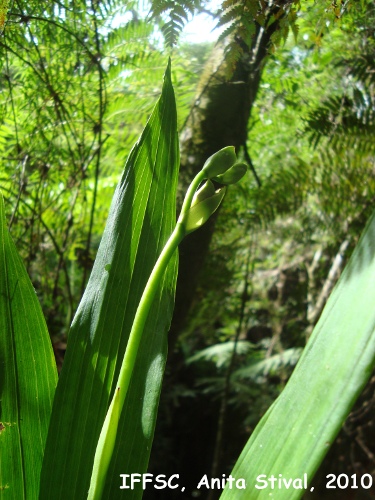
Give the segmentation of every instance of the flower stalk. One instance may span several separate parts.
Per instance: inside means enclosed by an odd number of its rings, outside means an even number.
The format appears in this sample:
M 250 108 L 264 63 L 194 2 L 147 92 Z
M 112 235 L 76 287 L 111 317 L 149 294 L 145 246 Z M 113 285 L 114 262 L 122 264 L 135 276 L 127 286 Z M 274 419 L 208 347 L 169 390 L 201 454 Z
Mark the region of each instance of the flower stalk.
M 137 309 L 134 319 L 113 397 L 106 416 L 97 445 L 88 496 L 88 500 L 101 500 L 107 473 L 114 449 L 119 420 L 129 386 L 145 324 L 152 304 L 165 271 L 175 251 L 185 236 L 199 227 L 206 222 L 219 206 L 225 194 L 225 173 L 236 166 L 236 158 L 234 147 L 230 146 L 219 151 L 213 155 L 207 160 L 202 169 L 195 177 L 188 188 L 176 226 L 168 240 L 158 259 L 148 280 Z M 210 178 L 223 184 L 220 188 L 215 190 Z M 204 180 L 208 181 L 199 189 Z M 246 171 L 242 167 L 243 176 Z

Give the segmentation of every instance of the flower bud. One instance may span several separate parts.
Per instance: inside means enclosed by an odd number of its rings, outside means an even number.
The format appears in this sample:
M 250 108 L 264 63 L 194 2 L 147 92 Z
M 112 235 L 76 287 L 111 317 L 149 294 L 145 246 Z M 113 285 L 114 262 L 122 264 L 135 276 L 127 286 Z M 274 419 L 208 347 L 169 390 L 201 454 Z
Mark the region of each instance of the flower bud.
M 243 162 L 236 163 L 224 173 L 215 177 L 213 179 L 221 184 L 227 185 L 236 183 L 244 176 L 247 171 L 247 164 Z
M 213 184 L 210 180 L 207 180 L 202 186 L 194 195 L 194 196 L 192 200 L 191 207 L 214 195 L 215 195 L 215 188 Z
M 224 173 L 237 161 L 237 159 L 234 146 L 229 146 L 220 150 L 207 159 L 202 170 L 206 173 L 207 178 L 211 178 Z
M 217 190 L 211 195 L 207 197 L 200 201 L 197 201 L 188 211 L 186 215 L 185 224 L 185 230 L 187 234 L 197 229 L 205 223 L 208 219 L 216 210 L 219 206 L 225 194 L 226 188 L 224 185 L 223 187 Z M 206 183 L 200 191 L 204 189 L 207 184 Z M 210 186 L 205 189 L 210 189 Z M 213 187 L 212 183 L 209 184 Z M 195 194 L 198 195 L 199 191 Z

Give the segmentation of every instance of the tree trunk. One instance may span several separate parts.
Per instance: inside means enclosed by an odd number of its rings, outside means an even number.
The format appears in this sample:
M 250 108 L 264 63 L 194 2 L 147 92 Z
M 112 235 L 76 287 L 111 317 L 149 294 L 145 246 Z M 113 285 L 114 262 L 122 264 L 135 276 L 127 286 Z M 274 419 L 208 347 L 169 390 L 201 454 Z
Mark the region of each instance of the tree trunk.
M 278 23 L 274 22 L 267 30 L 258 25 L 251 50 L 247 50 L 236 64 L 232 76 L 228 79 L 228 64 L 224 56 L 224 43 L 217 44 L 204 69 L 198 88 L 197 96 L 181 135 L 181 193 L 186 191 L 187 185 L 201 168 L 208 157 L 223 147 L 231 145 L 235 146 L 237 153 L 241 147 L 245 146 L 247 137 L 247 126 L 251 111 L 259 86 L 262 70 L 268 50 L 272 33 L 277 29 Z M 217 217 L 217 212 L 204 226 L 187 237 L 180 247 L 180 259 L 175 308 L 170 334 L 170 347 L 172 347 L 183 324 L 193 299 L 199 275 L 206 257 Z

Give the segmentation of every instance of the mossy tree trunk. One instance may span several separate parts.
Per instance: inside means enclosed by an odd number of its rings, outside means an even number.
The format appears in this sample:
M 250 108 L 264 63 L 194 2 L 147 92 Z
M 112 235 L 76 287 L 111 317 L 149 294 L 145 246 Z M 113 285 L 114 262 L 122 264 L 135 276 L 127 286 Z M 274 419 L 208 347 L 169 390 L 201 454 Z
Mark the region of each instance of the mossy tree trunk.
M 200 169 L 208 157 L 223 147 L 230 145 L 235 146 L 237 154 L 246 143 L 247 137 L 247 126 L 259 86 L 262 71 L 269 49 L 272 35 L 279 25 L 275 21 L 267 30 L 258 25 L 251 50 L 247 50 L 233 68 L 229 68 L 224 52 L 224 43 L 217 44 L 205 66 L 199 85 L 196 98 L 180 137 L 181 147 L 181 193 L 185 191 L 189 182 Z M 186 317 L 193 298 L 200 272 L 207 254 L 217 217 L 217 212 L 203 227 L 186 238 L 180 246 L 180 260 L 175 309 L 170 335 L 171 347 L 173 345 Z M 226 76 L 231 72 L 231 77 Z

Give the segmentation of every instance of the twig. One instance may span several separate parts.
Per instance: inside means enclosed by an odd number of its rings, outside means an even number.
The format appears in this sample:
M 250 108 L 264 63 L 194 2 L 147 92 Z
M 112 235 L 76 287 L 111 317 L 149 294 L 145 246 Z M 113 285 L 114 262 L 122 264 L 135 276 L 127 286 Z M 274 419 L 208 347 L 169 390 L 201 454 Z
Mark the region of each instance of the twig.
M 338 252 L 335 257 L 326 279 L 319 295 L 316 301 L 315 307 L 311 309 L 308 313 L 308 320 L 311 325 L 314 325 L 319 317 L 326 302 L 336 282 L 344 263 L 344 256 L 347 249 L 350 243 L 351 239 L 347 237 L 341 244 Z
M 97 65 L 99 76 L 99 87 L 98 91 L 99 103 L 99 119 L 94 130 L 98 135 L 98 145 L 96 157 L 95 173 L 93 195 L 90 213 L 89 227 L 86 244 L 86 256 L 88 256 L 90 250 L 93 227 L 96 204 L 100 171 L 102 144 L 103 117 L 105 108 L 104 93 L 104 80 L 103 69 L 100 60 L 100 56 L 94 59 Z M 96 14 L 96 8 L 94 0 L 91 4 L 93 11 L 93 21 L 95 32 L 95 42 L 97 54 L 101 54 L 101 49 L 98 28 Z M 87 277 L 87 267 L 84 267 L 81 288 L 81 292 L 83 295 Z
M 243 290 L 241 296 L 241 301 L 239 315 L 238 324 L 235 336 L 233 348 L 229 364 L 226 371 L 224 387 L 219 413 L 217 430 L 215 444 L 211 473 L 211 477 L 218 477 L 223 445 L 223 439 L 227 413 L 227 409 L 231 383 L 231 377 L 237 353 L 237 347 L 240 334 L 242 330 L 245 314 L 245 307 L 249 298 L 248 293 L 251 257 L 252 253 L 251 248 L 247 255 L 245 270 L 244 283 Z M 208 496 L 207 500 L 213 500 L 215 497 L 215 490 L 211 489 Z

